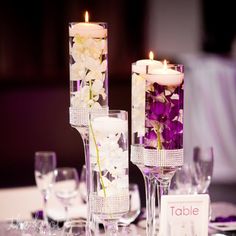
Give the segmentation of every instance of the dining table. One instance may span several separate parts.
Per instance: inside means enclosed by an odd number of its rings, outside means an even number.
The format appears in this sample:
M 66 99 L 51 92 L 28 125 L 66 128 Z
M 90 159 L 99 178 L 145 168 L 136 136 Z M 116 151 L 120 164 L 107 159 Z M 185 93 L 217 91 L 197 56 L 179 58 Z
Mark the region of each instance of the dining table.
M 0 189 L 0 236 L 14 236 L 23 235 L 28 236 L 33 235 L 37 236 L 41 234 L 21 234 L 21 225 L 25 222 L 35 222 L 38 220 L 35 213 L 42 211 L 43 207 L 43 200 L 41 195 L 36 186 L 23 186 L 25 187 L 7 188 Z M 230 235 L 232 236 L 236 235 L 236 221 L 232 222 L 209 222 L 209 235 L 216 236 Z M 64 209 L 60 202 L 52 195 L 49 199 L 47 209 L 47 214 L 48 218 L 59 222 L 63 221 L 65 214 Z M 236 211 L 236 205 L 226 202 L 213 202 L 211 205 L 212 217 L 215 218 L 218 216 L 225 217 L 235 215 Z M 83 201 L 79 194 L 73 201 L 69 211 L 69 218 L 75 218 L 86 219 L 87 205 Z M 137 220 L 129 226 L 129 227 L 133 233 L 128 235 L 145 236 L 145 218 L 143 213 Z M 62 235 L 59 227 L 53 231 L 55 236 Z M 232 227 L 225 231 L 223 228 Z M 103 231 L 98 235 L 104 235 Z M 145 212 L 145 209 L 140 212 Z M 226 223 L 229 225 L 224 226 Z

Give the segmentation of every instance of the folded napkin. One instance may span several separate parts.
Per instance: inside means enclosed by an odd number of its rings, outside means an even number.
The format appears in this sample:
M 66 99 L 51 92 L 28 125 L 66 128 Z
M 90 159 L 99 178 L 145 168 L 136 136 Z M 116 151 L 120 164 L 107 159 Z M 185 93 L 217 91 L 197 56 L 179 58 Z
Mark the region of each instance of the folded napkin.
M 236 205 L 232 203 L 224 202 L 215 202 L 211 204 L 211 210 L 212 212 L 211 217 L 211 221 L 214 222 L 232 222 L 236 221 Z
M 212 219 L 211 222 L 236 222 L 236 215 L 232 215 L 225 217 L 220 216 L 216 217 L 213 221 Z
M 229 232 L 234 234 L 232 235 L 235 235 L 236 229 L 236 205 L 226 202 L 216 202 L 211 204 L 211 209 L 212 213 L 211 218 L 211 222 L 209 223 L 209 227 L 215 230 L 222 232 Z

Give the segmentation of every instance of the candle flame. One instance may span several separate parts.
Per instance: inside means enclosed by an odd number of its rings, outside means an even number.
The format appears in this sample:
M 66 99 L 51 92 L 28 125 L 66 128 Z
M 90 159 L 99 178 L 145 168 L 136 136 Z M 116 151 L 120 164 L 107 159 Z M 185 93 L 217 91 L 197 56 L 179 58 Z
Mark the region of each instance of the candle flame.
M 85 22 L 88 23 L 89 21 L 89 15 L 87 10 L 85 13 Z
M 149 53 L 149 59 L 152 60 L 154 59 L 154 54 L 151 50 Z
M 167 68 L 167 60 L 164 60 L 163 65 L 164 70 L 168 69 Z

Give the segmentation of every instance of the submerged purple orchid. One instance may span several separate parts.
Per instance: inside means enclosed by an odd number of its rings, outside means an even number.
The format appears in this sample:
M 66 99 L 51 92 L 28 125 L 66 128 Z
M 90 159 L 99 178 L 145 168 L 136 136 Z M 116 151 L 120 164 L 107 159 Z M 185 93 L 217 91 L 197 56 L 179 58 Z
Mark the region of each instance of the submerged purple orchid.
M 170 149 L 179 149 L 183 148 L 183 123 L 182 119 L 183 115 L 183 106 L 184 96 L 183 87 L 183 83 L 178 86 L 173 87 L 160 85 L 158 83 L 154 82 L 150 87 L 149 83 L 146 90 L 146 101 L 145 112 L 146 116 L 145 125 L 146 130 L 145 135 L 145 148 Z

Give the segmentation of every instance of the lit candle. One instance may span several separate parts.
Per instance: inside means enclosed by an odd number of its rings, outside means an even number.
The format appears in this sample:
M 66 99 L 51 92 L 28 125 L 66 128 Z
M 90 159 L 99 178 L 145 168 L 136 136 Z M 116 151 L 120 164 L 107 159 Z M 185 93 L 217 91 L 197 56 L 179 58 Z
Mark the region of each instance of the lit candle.
M 168 66 L 166 60 L 164 60 L 164 62 L 161 68 L 155 68 L 150 71 L 149 74 L 145 75 L 145 78 L 149 81 L 153 83 L 155 82 L 161 85 L 172 86 L 177 86 L 181 84 L 184 78 L 184 74 L 176 70 L 175 70 L 168 68 Z
M 83 37 L 103 38 L 105 38 L 107 35 L 107 28 L 106 30 L 103 26 L 96 22 L 89 22 L 89 15 L 87 11 L 86 10 L 85 17 L 85 22 L 80 22 L 75 24 L 70 27 L 69 32 L 70 36 L 73 37 L 77 35 Z
M 152 51 L 150 51 L 149 55 L 149 59 L 145 59 L 139 60 L 132 64 L 132 72 L 144 74 L 145 73 L 151 72 L 149 71 L 155 68 L 158 68 L 162 66 L 162 63 L 160 61 L 154 60 L 154 55 Z
M 123 120 L 119 118 L 114 117 L 102 116 L 103 117 L 98 117 L 93 119 L 92 124 L 92 126 L 95 132 L 100 132 L 110 134 L 121 133 L 126 133 L 128 128 L 128 124 L 126 120 Z

